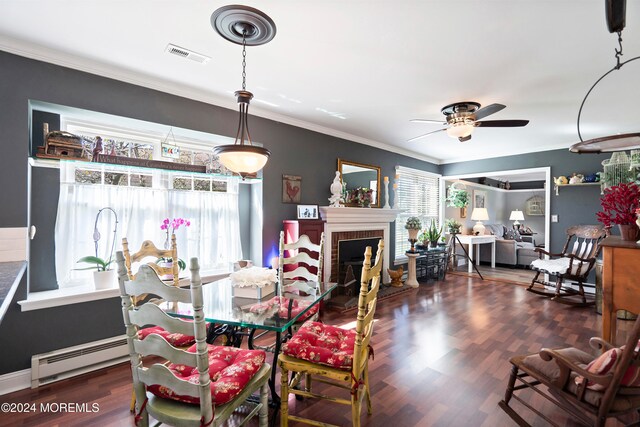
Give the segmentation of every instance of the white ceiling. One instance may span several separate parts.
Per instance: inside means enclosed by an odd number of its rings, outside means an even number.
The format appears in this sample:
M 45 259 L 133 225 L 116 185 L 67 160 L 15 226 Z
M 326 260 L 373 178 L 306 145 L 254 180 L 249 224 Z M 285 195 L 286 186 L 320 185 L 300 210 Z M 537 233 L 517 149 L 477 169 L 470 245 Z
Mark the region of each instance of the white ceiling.
M 607 33 L 603 0 L 430 0 L 326 0 L 320 1 L 274 0 L 267 2 L 250 1 L 243 3 L 263 10 L 277 23 L 277 35 L 269 45 L 247 48 L 247 89 L 255 93 L 251 113 L 440 163 L 568 147 L 577 141 L 576 122 L 579 105 L 590 86 L 614 64 L 615 35 Z M 0 0 L 0 49 L 235 109 L 234 91 L 241 88 L 241 48 L 222 39 L 210 26 L 211 12 L 229 2 L 188 0 L 90 0 Z M 616 133 L 639 131 L 635 101 L 640 98 L 640 60 L 608 75 L 593 92 L 585 106 L 581 128 L 584 139 Z M 440 128 L 434 124 L 409 123 L 412 118 L 441 119 L 440 107 L 458 101 L 507 104 L 507 108 L 488 119 L 530 119 L 525 128 L 476 128 L 472 141 L 461 143 L 441 133 L 408 144 L 409 138 Z M 640 55 L 640 4 L 628 1 L 623 60 Z M 205 66 L 164 52 L 169 42 L 213 58 Z

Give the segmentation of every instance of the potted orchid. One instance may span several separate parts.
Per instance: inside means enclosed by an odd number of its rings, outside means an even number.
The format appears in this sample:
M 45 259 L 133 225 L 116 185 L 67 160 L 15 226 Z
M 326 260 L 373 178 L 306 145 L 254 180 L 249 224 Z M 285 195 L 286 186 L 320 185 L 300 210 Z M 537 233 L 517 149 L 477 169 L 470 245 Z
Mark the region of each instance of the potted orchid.
M 76 263 L 85 263 L 90 265 L 88 267 L 75 269 L 78 270 L 97 270 L 93 272 L 94 285 L 95 289 L 106 289 L 114 287 L 116 283 L 116 271 L 109 268 L 113 261 L 114 260 L 105 260 L 96 256 L 86 256 L 79 259 Z
M 605 189 L 604 194 L 601 198 L 602 211 L 596 214 L 598 221 L 602 223 L 606 229 L 610 229 L 614 224 L 618 225 L 622 239 L 625 240 L 635 240 L 638 230 L 637 221 L 637 217 L 640 207 L 640 187 L 634 183 L 623 183 Z
M 171 237 L 181 226 L 188 227 L 191 225 L 189 220 L 182 218 L 172 218 L 174 219 L 165 218 L 162 222 L 160 228 L 161 230 L 165 231 L 166 235 L 164 246 L 165 249 L 171 249 Z M 174 260 L 171 258 L 159 258 L 156 262 L 166 268 L 172 268 Z M 186 270 L 186 263 L 181 259 L 177 259 L 178 265 L 180 271 Z M 174 275 L 165 275 L 161 277 L 164 280 L 172 280 Z
M 164 247 L 166 249 L 171 249 L 171 237 L 175 232 L 177 230 L 182 226 L 187 227 L 191 225 L 190 221 L 183 218 L 174 218 L 170 221 L 169 218 L 165 218 L 161 224 L 160 229 L 165 231 L 166 235 Z

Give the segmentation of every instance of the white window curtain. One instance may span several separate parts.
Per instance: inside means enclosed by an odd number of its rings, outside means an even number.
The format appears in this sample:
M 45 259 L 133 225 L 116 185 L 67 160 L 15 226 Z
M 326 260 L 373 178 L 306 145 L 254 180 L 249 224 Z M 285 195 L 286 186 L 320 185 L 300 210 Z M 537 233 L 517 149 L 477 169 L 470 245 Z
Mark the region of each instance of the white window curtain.
M 440 225 L 439 213 L 440 211 L 440 187 L 439 183 L 441 175 L 400 166 L 398 166 L 395 173 L 399 175 L 398 190 L 399 207 L 403 212 L 399 214 L 395 222 L 395 259 L 406 257 L 405 252 L 410 249 L 410 243 L 408 240 L 408 233 L 404 226 L 408 217 L 415 216 L 421 219 L 423 230 L 428 227 L 432 218 Z
M 198 257 L 202 271 L 225 268 L 242 257 L 240 234 L 237 180 L 229 179 L 226 192 L 184 191 L 163 189 L 65 182 L 64 178 L 74 175 L 61 164 L 61 183 L 55 231 L 55 261 L 58 286 L 62 288 L 87 284 L 93 271 L 79 271 L 75 269 L 88 266 L 84 264 L 77 264 L 77 260 L 88 255 L 95 255 L 94 234 L 94 223 L 99 209 L 111 207 L 118 215 L 118 227 L 113 254 L 115 268 L 115 252 L 122 250 L 122 238 L 127 237 L 131 252 L 137 251 L 144 240 L 152 240 L 156 246 L 163 248 L 167 234 L 159 228 L 163 219 L 179 217 L 187 219 L 192 223 L 189 227 L 180 227 L 176 233 L 179 257 L 187 262 L 192 257 Z M 96 226 L 101 235 L 98 248 L 98 256 L 109 260 L 114 237 L 115 217 L 110 211 L 104 209 Z

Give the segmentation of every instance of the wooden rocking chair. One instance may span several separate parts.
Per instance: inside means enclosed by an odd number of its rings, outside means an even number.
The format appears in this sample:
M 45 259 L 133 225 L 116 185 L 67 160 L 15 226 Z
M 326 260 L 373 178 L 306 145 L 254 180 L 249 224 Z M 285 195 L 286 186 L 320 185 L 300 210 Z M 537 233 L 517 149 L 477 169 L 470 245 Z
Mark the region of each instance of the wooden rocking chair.
M 561 253 L 556 254 L 548 252 L 541 248 L 534 249 L 541 255 L 548 255 L 551 259 L 536 259 L 531 264 L 531 269 L 537 272 L 527 290 L 534 293 L 550 297 L 555 301 L 567 304 L 584 306 L 594 304 L 595 300 L 587 301 L 583 285 L 595 264 L 598 255 L 601 249 L 600 242 L 607 234 L 602 227 L 595 225 L 579 225 L 567 228 L 567 240 Z M 556 277 L 556 290 L 552 292 L 545 290 L 547 283 L 538 277 L 542 274 L 548 274 Z M 566 287 L 568 281 L 578 284 L 578 289 Z M 536 284 L 541 285 L 542 289 L 533 288 Z M 579 300 L 568 297 L 580 296 Z
M 553 350 L 544 348 L 537 354 L 512 357 L 509 363 L 513 364 L 504 399 L 498 404 L 519 426 L 529 425 L 510 404 L 512 397 L 552 425 L 557 425 L 554 421 L 531 405 L 532 400 L 520 398 L 518 391 L 531 389 L 562 409 L 581 423 L 596 426 L 604 426 L 607 418 L 616 417 L 621 421 L 637 425 L 640 406 L 640 353 L 637 348 L 640 337 L 640 317 L 630 333 L 625 346 L 617 348 L 599 338 L 591 338 L 590 343 L 591 347 L 605 352 L 598 357 L 574 348 L 568 348 Z

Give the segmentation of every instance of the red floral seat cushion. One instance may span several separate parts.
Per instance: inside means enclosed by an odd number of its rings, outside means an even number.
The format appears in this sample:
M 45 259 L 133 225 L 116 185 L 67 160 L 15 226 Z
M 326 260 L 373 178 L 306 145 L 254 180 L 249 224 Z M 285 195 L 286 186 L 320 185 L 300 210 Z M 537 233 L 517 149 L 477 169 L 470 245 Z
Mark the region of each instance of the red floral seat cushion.
M 162 337 L 169 343 L 175 347 L 184 347 L 195 343 L 195 336 L 187 335 L 179 333 L 171 333 L 159 326 L 154 326 L 152 327 L 143 328 L 138 331 L 138 338 L 141 340 L 145 339 L 148 335 L 152 334 L 156 334 Z
M 246 350 L 233 347 L 208 345 L 208 351 L 209 373 L 211 380 L 210 386 L 212 399 L 212 404 L 221 405 L 228 402 L 240 393 L 265 362 L 265 352 L 261 350 Z M 194 404 L 199 404 L 199 398 L 177 395 L 169 388 L 157 385 L 151 385 L 147 389 L 157 396 Z M 167 367 L 179 378 L 198 385 L 199 377 L 197 368 L 184 365 L 172 364 Z M 185 351 L 193 353 L 197 352 L 195 344 Z
M 341 369 L 351 369 L 353 362 L 353 357 L 356 334 L 354 330 L 347 330 L 334 326 L 323 324 L 319 322 L 307 321 L 301 327 L 288 342 L 283 345 L 282 352 L 286 355 L 311 362 Z
M 278 317 L 285 319 L 289 318 L 288 314 L 290 298 L 276 296 L 267 301 L 252 305 L 249 311 L 256 313 L 261 313 L 272 308 L 277 304 L 279 305 L 278 313 Z M 295 317 L 308 307 L 312 301 L 307 301 L 294 299 L 292 304 L 291 313 L 291 317 Z M 317 304 L 312 307 L 297 320 L 298 323 L 308 319 L 318 312 L 319 307 Z

